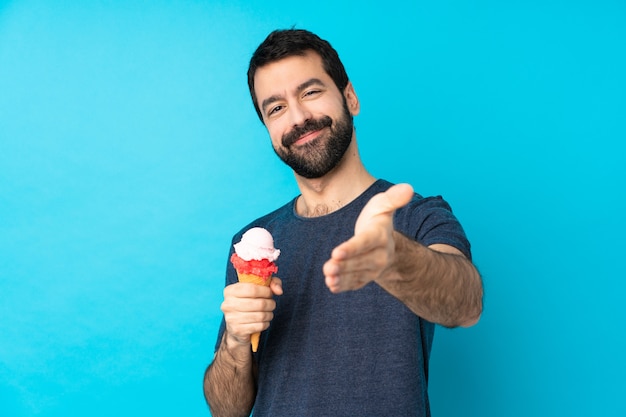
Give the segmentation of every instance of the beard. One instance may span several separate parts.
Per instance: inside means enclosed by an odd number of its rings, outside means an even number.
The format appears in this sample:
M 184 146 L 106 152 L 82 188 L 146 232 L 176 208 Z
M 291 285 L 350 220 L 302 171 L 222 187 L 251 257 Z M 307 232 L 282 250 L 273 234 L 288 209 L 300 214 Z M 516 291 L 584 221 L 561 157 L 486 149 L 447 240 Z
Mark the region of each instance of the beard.
M 322 177 L 331 171 L 340 163 L 352 140 L 353 128 L 353 119 L 344 100 L 344 111 L 342 117 L 335 122 L 328 116 L 324 116 L 319 119 L 309 119 L 302 126 L 297 126 L 282 137 L 282 147 L 274 147 L 274 151 L 283 162 L 293 169 L 296 174 L 308 179 L 318 178 Z M 322 129 L 328 127 L 331 131 L 326 135 L 321 135 L 309 142 L 294 147 L 293 144 L 304 134 Z

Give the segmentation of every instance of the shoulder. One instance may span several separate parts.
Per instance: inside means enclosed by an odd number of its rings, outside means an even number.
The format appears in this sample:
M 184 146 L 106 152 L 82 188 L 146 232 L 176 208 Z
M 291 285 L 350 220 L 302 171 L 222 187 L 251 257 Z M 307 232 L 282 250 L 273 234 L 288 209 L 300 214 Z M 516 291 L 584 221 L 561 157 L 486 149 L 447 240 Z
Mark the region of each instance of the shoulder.
M 467 258 L 471 260 L 471 246 L 461 224 L 453 212 L 449 203 L 441 196 L 434 196 L 424 197 L 416 193 L 410 202 L 405 206 L 397 210 L 394 217 L 394 227 L 404 234 L 427 246 L 435 244 L 444 244 L 452 246 L 461 251 Z
M 273 211 L 258 218 L 246 225 L 233 236 L 233 241 L 239 241 L 242 235 L 251 228 L 256 227 L 260 227 L 264 228 L 273 234 L 273 231 L 276 226 L 284 224 L 294 218 L 293 211 L 295 202 L 297 197 L 294 198 L 282 206 Z
M 441 196 L 432 196 L 424 197 L 416 193 L 409 203 L 404 207 L 398 210 L 400 213 L 404 212 L 409 215 L 424 214 L 429 212 L 452 213 L 452 209 L 449 203 Z

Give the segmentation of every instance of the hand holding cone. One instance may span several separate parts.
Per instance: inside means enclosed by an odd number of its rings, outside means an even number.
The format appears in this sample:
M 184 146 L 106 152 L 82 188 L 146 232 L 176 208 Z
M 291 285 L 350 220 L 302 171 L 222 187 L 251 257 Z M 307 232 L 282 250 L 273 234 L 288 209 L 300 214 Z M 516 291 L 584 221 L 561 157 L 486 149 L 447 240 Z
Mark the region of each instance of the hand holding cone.
M 271 276 L 266 279 L 257 275 L 242 273 L 238 272 L 238 276 L 239 282 L 252 283 L 258 285 L 269 286 L 271 280 Z M 251 344 L 253 352 L 257 352 L 260 338 L 260 331 L 251 335 Z

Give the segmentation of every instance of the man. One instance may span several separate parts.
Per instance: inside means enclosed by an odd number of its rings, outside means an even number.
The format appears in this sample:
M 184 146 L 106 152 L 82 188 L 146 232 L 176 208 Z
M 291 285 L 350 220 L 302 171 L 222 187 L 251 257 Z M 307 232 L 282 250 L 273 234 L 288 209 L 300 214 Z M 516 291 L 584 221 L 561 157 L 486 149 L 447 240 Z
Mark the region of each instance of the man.
M 352 118 L 359 113 L 359 100 L 337 54 L 330 44 L 310 32 L 292 29 L 272 32 L 252 55 L 247 80 L 255 109 L 268 131 L 275 153 L 292 168 L 301 194 L 277 210 L 251 223 L 232 238 L 235 243 L 247 229 L 256 225 L 270 230 L 281 253 L 278 263 L 280 278 L 272 278 L 269 288 L 238 282 L 234 269 L 229 264 L 222 308 L 224 315 L 213 361 L 205 373 L 204 393 L 213 416 L 248 416 L 253 409 L 256 416 L 430 416 L 427 388 L 428 364 L 435 323 L 448 327 L 470 326 L 478 322 L 482 309 L 482 281 L 471 261 L 470 247 L 462 229 L 446 202 L 439 197 L 422 199 L 408 184 L 394 185 L 370 175 L 360 160 Z M 258 353 L 251 352 L 250 335 L 263 330 Z

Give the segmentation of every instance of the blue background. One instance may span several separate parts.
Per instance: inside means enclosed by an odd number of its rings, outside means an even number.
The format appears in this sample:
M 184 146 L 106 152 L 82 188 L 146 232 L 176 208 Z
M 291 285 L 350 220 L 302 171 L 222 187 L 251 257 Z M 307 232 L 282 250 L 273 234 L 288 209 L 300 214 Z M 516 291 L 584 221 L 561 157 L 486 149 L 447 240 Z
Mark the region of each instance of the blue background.
M 484 276 L 486 301 L 482 322 L 470 330 L 438 329 L 432 359 L 430 393 L 435 416 L 626 416 L 624 293 L 626 89 L 626 4 L 622 1 L 408 1 L 391 4 L 356 1 L 278 2 L 212 1 L 34 1 L 0 1 L 0 416 L 209 415 L 202 396 L 202 373 L 212 357 L 222 298 L 223 275 L 231 235 L 251 220 L 285 202 L 297 193 L 291 173 L 275 156 L 249 100 L 245 75 L 250 54 L 270 30 L 294 26 L 316 31 L 339 51 L 361 100 L 362 110 L 356 121 L 363 159 L 374 176 L 411 183 L 422 195 L 443 194 L 461 220 L 473 244 L 475 262 Z

